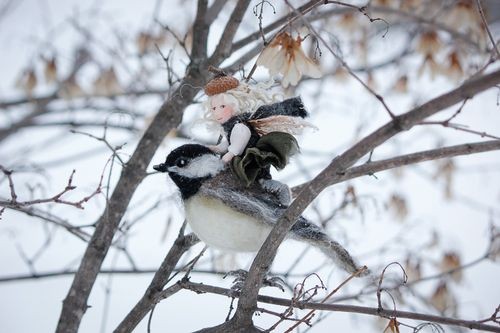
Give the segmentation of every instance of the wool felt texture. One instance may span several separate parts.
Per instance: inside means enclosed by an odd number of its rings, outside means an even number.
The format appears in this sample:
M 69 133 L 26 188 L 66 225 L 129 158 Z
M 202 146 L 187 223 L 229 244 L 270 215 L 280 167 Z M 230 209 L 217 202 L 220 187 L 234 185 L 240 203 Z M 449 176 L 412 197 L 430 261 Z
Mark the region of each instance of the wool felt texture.
M 262 106 L 257 109 L 252 115 L 251 119 L 260 119 L 272 116 L 280 115 L 296 117 L 304 118 L 308 116 L 307 112 L 300 97 L 295 97 L 284 100 L 284 101 Z
M 268 231 L 276 223 L 284 213 L 288 205 L 283 203 L 276 191 L 264 191 L 260 184 L 255 183 L 246 188 L 229 168 L 223 168 L 223 163 L 206 147 L 194 144 L 188 144 L 177 148 L 170 153 L 165 162 L 155 166 L 155 170 L 163 172 L 168 171 L 170 177 L 180 189 L 186 209 L 197 211 L 200 203 L 215 200 L 219 206 L 223 205 L 245 216 L 244 220 L 250 222 L 250 228 L 246 227 L 242 228 L 254 236 Z M 316 247 L 326 254 L 349 273 L 355 272 L 358 266 L 345 248 L 331 238 L 319 227 L 300 216 L 290 230 L 288 237 L 306 242 Z M 203 227 L 199 230 L 208 241 L 216 240 L 225 244 L 238 247 L 238 244 L 233 242 L 231 237 L 235 235 L 244 241 L 237 229 L 233 228 L 214 230 L 203 228 L 206 224 L 216 227 L 220 221 L 218 216 L 212 211 L 208 218 L 205 214 L 191 215 L 189 223 Z M 213 158 L 221 163 L 209 163 Z M 198 164 L 205 166 L 205 172 L 200 168 Z M 226 215 L 226 222 L 232 220 Z M 210 204 L 202 209 L 210 209 Z M 199 203 L 193 206 L 192 202 Z M 281 187 L 287 187 L 283 183 Z M 248 251 L 244 249 L 240 251 Z
M 308 116 L 300 97 L 295 97 L 283 101 L 259 107 L 254 113 L 243 113 L 230 118 L 223 126 L 226 136 L 230 139 L 231 132 L 236 123 L 243 123 L 248 126 L 251 132 L 251 136 L 243 154 L 233 158 L 230 164 L 231 169 L 237 176 L 247 187 L 259 179 L 269 179 L 271 178 L 269 169 L 271 165 L 278 169 L 283 169 L 289 161 L 289 157 L 298 152 L 299 148 L 297 141 L 291 134 L 280 132 L 271 132 L 260 137 L 249 121 L 257 119 L 261 119 L 279 115 L 304 118 Z
M 247 148 L 242 156 L 235 156 L 232 160 L 230 165 L 233 172 L 248 188 L 257 179 L 262 177 L 264 172 L 268 173 L 270 164 L 279 170 L 282 169 L 287 165 L 290 156 L 298 152 L 299 148 L 296 139 L 290 134 L 282 132 L 272 132 L 259 138 L 254 147 Z
M 264 105 L 258 108 L 254 113 L 246 112 L 236 115 L 231 118 L 222 125 L 227 138 L 229 138 L 234 125 L 238 123 L 245 123 L 250 129 L 252 135 L 248 144 L 248 147 L 255 146 L 257 140 L 259 136 L 249 121 L 254 120 L 262 119 L 278 115 L 285 116 L 304 118 L 308 116 L 300 97 L 295 97 L 286 100 L 268 105 Z
M 226 169 L 214 177 L 204 180 L 202 185 L 199 190 L 199 194 L 220 200 L 230 207 L 237 211 L 256 218 L 263 223 L 273 227 L 289 205 L 282 204 L 275 194 L 262 191 L 260 185 L 254 183 L 246 187 L 239 181 L 232 171 Z M 304 242 L 306 242 L 316 247 L 324 253 L 338 265 L 348 272 L 353 273 L 358 269 L 358 265 L 346 249 L 340 244 L 331 238 L 318 226 L 309 221 L 301 215 L 292 227 L 287 237 Z M 367 275 L 368 271 L 362 274 Z

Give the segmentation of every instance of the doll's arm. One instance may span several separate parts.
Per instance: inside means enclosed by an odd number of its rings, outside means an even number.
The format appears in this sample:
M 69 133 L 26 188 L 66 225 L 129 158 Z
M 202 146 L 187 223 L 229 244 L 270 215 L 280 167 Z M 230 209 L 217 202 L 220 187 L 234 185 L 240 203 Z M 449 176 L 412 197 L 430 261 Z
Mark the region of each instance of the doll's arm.
M 209 145 L 208 148 L 218 154 L 226 153 L 228 150 L 229 143 L 227 139 L 224 135 L 221 135 L 219 143 L 216 145 Z
M 251 135 L 250 129 L 245 125 L 238 122 L 233 128 L 231 132 L 230 141 L 231 143 L 227 149 L 228 152 L 222 157 L 223 161 L 227 163 L 235 156 L 238 156 L 242 154 L 250 139 Z

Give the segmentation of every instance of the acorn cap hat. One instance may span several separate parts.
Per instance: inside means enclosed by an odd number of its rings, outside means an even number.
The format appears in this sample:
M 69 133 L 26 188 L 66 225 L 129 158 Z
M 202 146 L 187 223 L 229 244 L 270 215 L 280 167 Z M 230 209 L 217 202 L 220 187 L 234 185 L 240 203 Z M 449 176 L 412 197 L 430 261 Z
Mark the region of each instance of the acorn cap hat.
M 215 74 L 213 79 L 212 79 L 205 85 L 204 90 L 207 96 L 211 96 L 219 94 L 238 87 L 239 83 L 238 79 L 228 75 L 221 70 L 211 66 L 207 69 L 211 72 Z

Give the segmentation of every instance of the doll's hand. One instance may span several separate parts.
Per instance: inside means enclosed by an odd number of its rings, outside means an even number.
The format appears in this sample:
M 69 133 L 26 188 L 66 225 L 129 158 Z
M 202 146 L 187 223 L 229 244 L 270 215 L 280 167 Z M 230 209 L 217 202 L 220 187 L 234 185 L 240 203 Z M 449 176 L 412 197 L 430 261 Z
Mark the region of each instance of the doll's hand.
M 227 164 L 228 163 L 230 162 L 235 155 L 230 152 L 227 152 L 222 158 L 223 162 Z
M 216 153 L 220 153 L 218 154 L 222 153 L 221 149 L 218 149 L 220 148 L 216 145 L 208 145 L 207 147 L 212 151 Z

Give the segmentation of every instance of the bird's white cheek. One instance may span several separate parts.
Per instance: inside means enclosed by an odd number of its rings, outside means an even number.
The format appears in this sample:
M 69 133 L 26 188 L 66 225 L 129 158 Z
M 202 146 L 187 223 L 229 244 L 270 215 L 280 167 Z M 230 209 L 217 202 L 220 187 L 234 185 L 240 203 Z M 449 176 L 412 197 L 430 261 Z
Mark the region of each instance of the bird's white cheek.
M 206 197 L 204 196 L 196 195 L 185 202 L 186 218 L 194 233 L 203 241 L 208 245 L 225 251 L 246 252 L 253 252 L 258 251 L 270 232 L 271 228 L 252 217 L 235 211 L 224 204 L 219 200 Z
M 189 178 L 202 178 L 210 176 L 214 176 L 225 168 L 224 162 L 216 155 L 208 154 L 210 155 L 203 155 L 194 159 L 185 167 L 180 168 L 175 166 L 171 167 L 173 170 L 175 167 L 175 172 L 182 176 Z
M 168 172 L 179 173 L 179 168 L 176 166 L 171 166 L 173 167 L 169 167 L 167 170 Z

